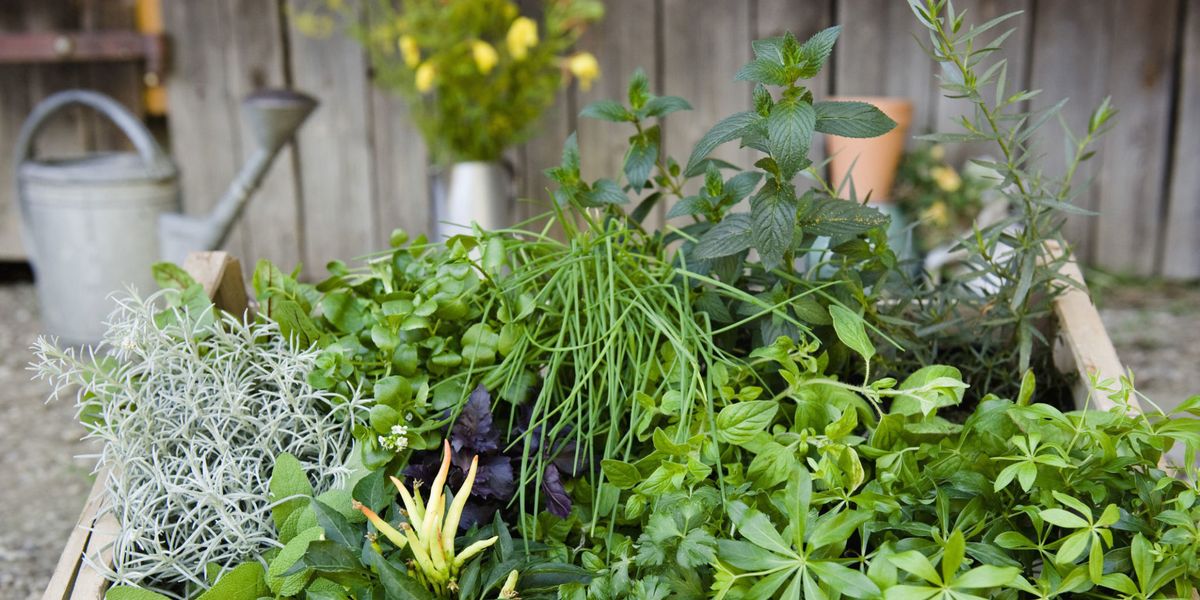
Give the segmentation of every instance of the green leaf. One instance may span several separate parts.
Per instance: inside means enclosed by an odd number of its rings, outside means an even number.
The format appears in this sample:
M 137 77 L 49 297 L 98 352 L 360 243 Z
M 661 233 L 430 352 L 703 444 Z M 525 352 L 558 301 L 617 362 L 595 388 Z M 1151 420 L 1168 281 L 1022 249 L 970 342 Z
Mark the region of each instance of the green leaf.
M 342 332 L 356 334 L 364 328 L 368 316 L 366 311 L 365 300 L 355 296 L 348 292 L 339 290 L 325 295 L 321 302 L 322 314 L 328 322 L 336 327 Z
M 197 284 L 194 278 L 185 270 L 176 264 L 169 262 L 157 262 L 152 267 L 152 275 L 159 287 L 163 289 L 170 289 L 185 290 L 192 286 Z
M 746 213 L 736 213 L 729 215 L 702 235 L 693 250 L 693 256 L 698 259 L 714 259 L 739 253 L 747 249 L 752 245 L 753 239 L 751 224 L 751 215 Z
M 1055 563 L 1062 565 L 1066 565 L 1071 564 L 1086 552 L 1088 544 L 1090 540 L 1090 533 L 1085 530 L 1080 530 L 1063 539 L 1061 544 L 1055 557 Z
M 829 309 L 835 331 L 839 339 L 848 347 L 860 355 L 864 360 L 869 362 L 875 354 L 875 347 L 867 335 L 863 318 L 858 314 L 839 304 L 830 304 Z
M 748 111 L 734 114 L 720 121 L 700 139 L 694 147 L 685 168 L 685 176 L 697 176 L 703 171 L 702 162 L 715 148 L 724 143 L 741 137 L 752 128 L 762 122 L 763 118 L 756 113 Z
M 199 596 L 196 600 L 254 600 L 268 594 L 268 588 L 264 580 L 264 572 L 262 566 L 256 562 L 248 562 L 237 566 L 220 578 L 214 586 Z
M 847 540 L 859 526 L 871 520 L 872 515 L 868 512 L 861 512 L 848 510 L 837 513 L 831 517 L 823 518 L 809 537 L 808 543 L 811 548 L 816 549 Z
M 364 562 L 375 569 L 384 588 L 386 598 L 403 598 L 411 600 L 434 600 L 433 594 L 411 577 L 399 569 L 376 552 L 365 553 Z
M 787 480 L 792 468 L 796 463 L 796 455 L 788 448 L 774 441 L 769 441 L 762 447 L 757 449 L 757 453 L 751 461 L 747 470 L 747 475 L 761 489 L 770 489 Z
M 882 135 L 892 130 L 897 125 L 894 121 L 876 107 L 865 102 L 853 101 L 827 101 L 814 104 L 816 119 L 815 130 L 826 134 L 850 138 L 870 138 Z
M 610 205 L 618 205 L 627 204 L 629 200 L 625 193 L 617 183 L 609 179 L 600 179 L 595 182 L 591 190 L 589 190 L 585 197 L 586 204 L 593 207 L 609 204 Z
M 271 500 L 275 505 L 272 509 L 272 516 L 277 532 L 282 530 L 284 524 L 294 512 L 307 506 L 313 490 L 298 459 L 289 453 L 282 453 L 276 459 L 268 486 Z M 286 544 L 290 540 L 282 539 L 280 541 Z
M 816 121 L 816 114 L 811 103 L 796 98 L 789 98 L 775 104 L 766 120 L 767 134 L 767 147 L 770 155 L 778 164 L 782 181 L 790 181 L 800 169 L 804 169 Z
M 647 140 L 640 136 L 634 139 L 627 151 L 623 166 L 623 171 L 630 186 L 635 190 L 642 190 L 650 176 L 656 161 L 659 150 L 658 145 Z
M 853 598 L 871 598 L 876 597 L 881 593 L 878 585 L 860 571 L 854 570 L 837 563 L 826 561 L 812 561 L 808 563 L 808 568 L 827 586 Z
M 808 194 L 807 209 L 800 219 L 800 226 L 808 233 L 825 236 L 855 236 L 877 228 L 886 227 L 890 221 L 889 217 L 873 207 L 858 204 L 852 201 Z
M 168 597 L 158 593 L 131 586 L 123 585 L 111 588 L 105 593 L 104 600 L 170 600 Z
M 943 554 L 940 567 L 942 573 L 943 581 L 952 581 L 962 563 L 965 553 L 965 540 L 961 531 L 956 528 L 947 539 L 943 547 Z
M 832 26 L 815 34 L 800 46 L 799 53 L 800 62 L 796 65 L 800 68 L 800 77 L 811 78 L 817 75 L 828 59 L 841 31 L 841 26 Z
M 1041 510 L 1040 517 L 1044 520 L 1059 527 L 1071 529 L 1079 529 L 1088 527 L 1089 523 L 1081 517 L 1075 514 L 1065 510 L 1056 508 Z
M 955 578 L 952 584 L 953 589 L 975 589 L 1007 586 L 1020 575 L 1020 569 L 1016 567 L 1001 567 L 989 565 L 981 565 Z
M 290 575 L 310 568 L 315 572 L 325 574 L 333 574 L 359 571 L 363 567 L 359 558 L 361 553 L 353 550 L 356 546 L 346 546 L 338 542 L 330 540 L 315 540 L 310 542 L 302 559 L 293 565 L 284 575 Z
M 647 101 L 641 112 L 647 117 L 661 117 L 676 112 L 684 110 L 692 110 L 693 107 L 684 99 L 676 96 L 656 96 Z
M 642 482 L 642 478 L 637 468 L 633 465 L 623 461 L 612 459 L 605 459 L 601 461 L 601 468 L 608 482 L 619 489 L 630 489 Z
M 671 462 L 663 462 L 643 481 L 637 486 L 637 490 L 646 494 L 656 495 L 678 490 L 682 487 L 684 479 L 687 473 L 687 467 L 682 464 Z
M 720 539 L 718 543 L 718 554 L 721 560 L 736 568 L 748 571 L 755 571 L 767 569 L 785 568 L 798 565 L 796 559 L 781 556 L 758 546 L 745 541 Z
M 779 555 L 794 558 L 800 558 L 789 546 L 775 529 L 766 515 L 754 509 L 748 509 L 737 522 L 738 530 L 740 535 L 752 543 L 766 550 Z
M 886 559 L 899 568 L 907 572 L 923 579 L 935 585 L 941 585 L 942 581 L 933 566 L 925 556 L 919 552 L 914 550 L 888 555 Z
M 718 438 L 725 442 L 740 445 L 750 442 L 757 434 L 766 430 L 773 420 L 778 410 L 778 403 L 773 401 L 760 400 L 735 403 L 723 408 L 717 418 L 717 428 Z
M 633 121 L 633 115 L 623 106 L 619 103 L 611 100 L 599 100 L 589 104 L 582 109 L 579 114 L 580 117 L 590 118 L 613 122 L 629 122 Z
M 638 67 L 631 76 L 627 92 L 627 97 L 630 105 L 634 110 L 638 110 L 642 109 L 650 98 L 649 85 L 648 79 L 643 69 Z
M 788 69 L 780 63 L 773 60 L 761 58 L 755 58 L 740 68 L 735 77 L 735 81 L 748 81 L 777 86 L 787 86 L 793 82 L 794 78 L 789 76 Z
M 764 268 L 773 269 L 782 264 L 786 251 L 790 248 L 796 221 L 797 203 L 789 185 L 781 189 L 772 182 L 768 182 L 751 200 L 752 231 L 756 248 L 760 254 Z
M 279 596 L 290 596 L 299 592 L 312 574 L 308 569 L 289 575 L 285 575 L 304 555 L 310 543 L 320 539 L 325 534 L 320 526 L 307 529 L 299 533 L 289 541 L 284 546 L 270 563 L 266 579 L 268 587 Z
M 310 504 L 318 523 L 325 532 L 325 539 L 350 547 L 359 547 L 361 543 L 361 534 L 356 528 L 352 526 L 343 514 L 317 499 L 313 499 Z

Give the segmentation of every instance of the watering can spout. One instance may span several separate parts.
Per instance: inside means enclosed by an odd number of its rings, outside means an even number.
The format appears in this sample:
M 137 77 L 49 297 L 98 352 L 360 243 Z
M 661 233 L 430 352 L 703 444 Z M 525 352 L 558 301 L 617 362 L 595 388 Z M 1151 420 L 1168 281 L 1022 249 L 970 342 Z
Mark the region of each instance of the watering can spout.
M 289 90 L 274 89 L 253 93 L 243 101 L 243 114 L 250 127 L 257 147 L 237 175 L 211 214 L 203 217 L 191 217 L 180 214 L 165 214 L 160 218 L 159 235 L 163 258 L 179 264 L 192 251 L 218 249 L 225 241 L 253 191 L 258 187 L 273 161 L 282 148 L 317 106 L 316 100 L 304 94 Z

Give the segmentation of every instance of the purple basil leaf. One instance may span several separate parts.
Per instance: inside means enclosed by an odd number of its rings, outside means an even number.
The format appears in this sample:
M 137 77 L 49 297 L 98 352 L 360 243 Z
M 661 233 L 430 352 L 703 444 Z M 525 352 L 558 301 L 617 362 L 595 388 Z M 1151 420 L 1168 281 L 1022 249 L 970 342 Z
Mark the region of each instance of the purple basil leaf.
M 456 453 L 467 449 L 472 455 L 493 452 L 499 449 L 499 433 L 494 429 L 489 392 L 480 384 L 471 394 L 454 424 L 450 434 L 450 445 Z
M 542 490 L 545 495 L 547 511 L 561 518 L 565 518 L 569 516 L 572 504 L 571 500 L 564 487 L 558 468 L 553 464 L 548 464 L 543 474 Z

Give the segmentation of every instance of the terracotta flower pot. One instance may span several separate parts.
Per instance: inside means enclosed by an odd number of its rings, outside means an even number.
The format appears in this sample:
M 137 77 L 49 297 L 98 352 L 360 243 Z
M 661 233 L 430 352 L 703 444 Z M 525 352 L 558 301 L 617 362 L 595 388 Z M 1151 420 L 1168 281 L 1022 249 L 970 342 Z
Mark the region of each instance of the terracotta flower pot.
M 838 97 L 831 100 L 864 102 L 874 105 L 897 123 L 896 127 L 886 134 L 873 138 L 849 138 L 826 135 L 827 147 L 830 157 L 830 182 L 835 188 L 840 186 L 847 175 L 851 177 L 857 198 L 861 201 L 869 193 L 873 205 L 890 203 L 893 184 L 907 138 L 907 131 L 912 119 L 913 104 L 909 99 L 892 97 Z M 842 188 L 841 197 L 848 198 L 850 189 L 848 185 Z

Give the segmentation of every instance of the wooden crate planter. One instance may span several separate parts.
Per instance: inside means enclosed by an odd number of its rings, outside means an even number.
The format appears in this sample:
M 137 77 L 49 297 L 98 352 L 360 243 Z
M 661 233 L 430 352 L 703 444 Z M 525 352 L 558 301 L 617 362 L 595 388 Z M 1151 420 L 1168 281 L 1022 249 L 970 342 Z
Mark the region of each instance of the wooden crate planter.
M 1055 363 L 1062 372 L 1076 371 L 1079 376 L 1074 392 L 1077 407 L 1089 402 L 1092 408 L 1103 410 L 1115 405 L 1105 394 L 1091 389 L 1091 378 L 1106 379 L 1119 377 L 1124 371 L 1113 345 L 1083 282 L 1082 271 L 1072 259 L 1063 266 L 1063 274 L 1080 284 L 1067 290 L 1056 299 L 1054 308 L 1059 325 L 1055 347 Z M 107 474 L 101 471 L 59 561 L 43 600 L 101 600 L 109 584 L 88 562 L 92 560 L 112 560 L 107 548 L 119 530 L 113 515 L 98 515 L 105 491 L 104 481 Z M 218 307 L 240 314 L 248 305 L 240 264 L 223 251 L 192 254 L 185 263 L 185 269 L 201 284 Z

